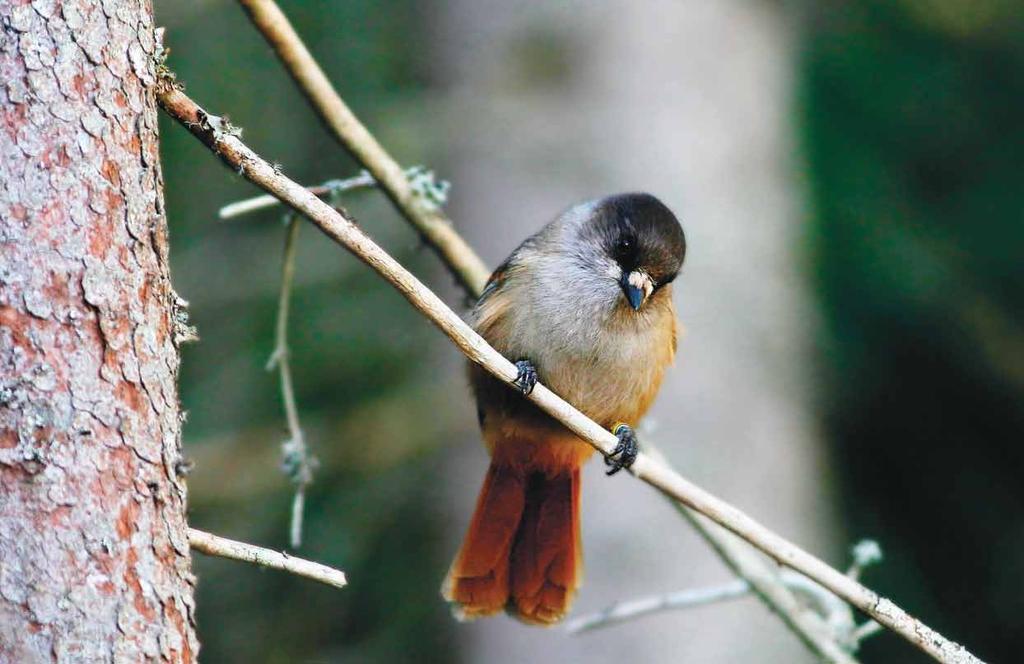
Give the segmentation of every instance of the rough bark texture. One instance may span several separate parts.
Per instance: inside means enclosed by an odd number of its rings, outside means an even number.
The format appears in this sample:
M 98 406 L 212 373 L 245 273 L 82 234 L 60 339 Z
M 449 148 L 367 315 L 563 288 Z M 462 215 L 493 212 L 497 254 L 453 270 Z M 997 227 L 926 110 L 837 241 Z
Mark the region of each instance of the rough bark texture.
M 176 384 L 181 326 L 169 277 L 154 93 L 156 45 L 150 3 L 136 0 L 0 0 L 0 662 L 192 662 L 198 650 L 193 627 L 193 581 L 189 563 Z

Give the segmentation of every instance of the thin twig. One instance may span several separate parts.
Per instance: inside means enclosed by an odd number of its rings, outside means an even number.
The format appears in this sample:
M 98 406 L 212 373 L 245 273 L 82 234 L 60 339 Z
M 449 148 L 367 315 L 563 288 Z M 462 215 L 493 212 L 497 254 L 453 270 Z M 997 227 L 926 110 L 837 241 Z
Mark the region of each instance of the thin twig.
M 565 629 L 573 634 L 606 627 L 655 613 L 671 610 L 686 609 L 748 596 L 751 590 L 749 583 L 742 579 L 737 579 L 730 582 L 715 586 L 679 591 L 662 595 L 653 596 L 618 602 L 598 612 L 582 616 L 571 620 L 565 625 Z
M 218 217 L 222 220 L 228 220 L 277 206 L 281 204 L 277 198 L 269 195 L 262 195 L 233 202 L 223 206 L 218 211 Z M 329 191 L 325 186 L 308 187 L 311 193 L 321 197 L 326 195 Z
M 788 614 L 799 619 L 802 626 L 819 639 L 819 645 L 828 646 L 823 656 L 824 661 L 856 662 L 852 655 L 863 641 L 883 628 L 873 619 L 857 626 L 851 606 L 825 588 L 799 573 L 789 569 L 783 569 L 776 575 L 777 583 L 801 599 L 797 610 Z M 761 579 L 762 570 L 750 575 L 752 582 L 742 578 L 725 584 L 618 602 L 598 612 L 577 618 L 566 625 L 567 632 L 576 633 L 603 628 L 655 613 L 671 610 L 685 609 L 737 598 L 752 592 L 760 592 L 754 582 Z M 859 575 L 863 568 L 881 561 L 881 552 L 876 542 L 865 540 L 853 547 L 854 564 L 846 575 Z M 739 544 L 732 534 L 709 522 L 701 516 L 691 512 L 700 532 L 717 532 L 725 537 L 722 541 Z M 747 553 L 753 552 L 744 546 Z
M 741 598 L 755 591 L 745 579 L 737 579 L 728 583 L 617 602 L 600 611 L 573 619 L 565 625 L 566 632 L 574 634 L 605 628 L 646 616 L 667 611 L 688 609 L 710 604 Z M 857 650 L 861 642 L 885 628 L 871 619 L 859 626 L 854 623 L 848 605 L 830 592 L 802 575 L 791 570 L 784 570 L 780 577 L 784 585 L 817 605 L 819 610 L 833 630 L 835 639 L 844 645 L 850 652 L 843 651 L 844 660 L 855 661 L 850 654 Z
M 256 26 L 272 46 L 321 119 L 345 148 L 373 173 L 396 173 L 399 167 L 342 100 L 274 0 L 239 0 Z M 738 575 L 751 581 L 760 600 L 776 613 L 810 650 L 825 661 L 837 664 L 851 664 L 855 661 L 830 639 L 821 620 L 801 607 L 772 571 L 745 546 L 725 539 L 724 531 L 714 526 L 705 527 L 693 524 L 728 566 Z M 385 191 L 410 223 L 417 229 L 434 249 L 473 299 L 479 296 L 486 281 L 488 272 L 482 262 L 449 223 L 437 224 L 436 219 L 447 222 L 434 210 L 421 211 L 414 205 L 401 203 L 408 200 L 408 186 L 396 177 L 381 179 Z
M 300 423 L 294 390 L 290 362 L 290 354 L 287 336 L 291 289 L 294 278 L 296 243 L 300 225 L 294 214 L 287 214 L 287 230 L 283 254 L 281 283 L 276 324 L 275 347 L 266 365 L 267 370 L 278 369 L 282 401 L 290 437 L 282 443 L 282 466 L 295 485 L 295 493 L 292 505 L 290 528 L 290 546 L 294 549 L 301 547 L 305 496 L 307 488 L 312 482 L 317 460 L 309 452 Z
M 822 661 L 831 664 L 856 664 L 857 660 L 840 644 L 836 642 L 828 625 L 820 616 L 803 605 L 781 578 L 778 570 L 767 563 L 761 555 L 732 533 L 695 511 L 666 495 L 671 504 L 694 528 L 736 575 L 747 582 L 757 597 L 774 611 L 788 628 Z M 667 464 L 665 458 L 655 446 L 644 442 L 644 450 L 657 460 Z
M 454 229 L 450 221 L 435 202 L 419 194 L 403 170 L 345 104 L 279 7 L 271 0 L 238 0 L 253 22 L 270 44 L 324 123 L 344 147 L 373 176 L 387 196 L 441 258 L 457 280 L 471 292 L 479 295 L 491 274 L 481 259 Z
M 313 479 L 313 473 L 318 465 L 317 459 L 310 454 L 299 420 L 292 378 L 287 337 L 290 297 L 294 275 L 296 243 L 299 225 L 294 218 L 294 212 L 286 215 L 287 231 L 283 256 L 281 281 L 276 326 L 275 347 L 266 365 L 267 370 L 279 369 L 281 395 L 290 437 L 282 443 L 282 467 L 295 485 L 289 532 L 290 545 L 294 550 L 301 546 L 306 492 Z M 336 203 L 343 193 L 362 188 L 374 187 L 377 183 L 368 172 L 364 171 L 352 178 L 331 180 L 321 185 L 307 188 L 311 193 Z M 281 201 L 268 194 L 228 204 L 219 210 L 220 219 L 229 219 L 279 205 Z M 406 172 L 426 189 L 425 195 L 443 196 L 447 186 L 446 182 L 434 183 L 433 173 L 421 167 L 413 167 Z
M 331 180 L 318 186 L 308 187 L 309 191 L 319 197 L 327 197 L 362 188 L 370 188 L 375 186 L 376 182 L 370 174 L 364 171 L 356 176 L 341 180 Z M 227 220 L 265 209 L 277 206 L 281 204 L 276 197 L 268 195 L 262 195 L 227 204 L 218 210 L 218 217 L 222 220 Z
M 164 110 L 215 152 L 228 167 L 309 218 L 322 231 L 376 271 L 447 336 L 471 360 L 510 385 L 518 375 L 515 366 L 490 345 L 417 278 L 364 234 L 344 211 L 330 207 L 248 148 L 238 137 L 238 131 L 220 118 L 206 113 L 169 81 L 161 80 L 157 97 Z M 629 471 L 669 496 L 698 511 L 754 545 L 780 563 L 807 575 L 938 660 L 951 663 L 980 662 L 963 647 L 950 641 L 891 602 L 772 531 L 732 505 L 716 497 L 642 452 Z M 619 442 L 616 437 L 539 383 L 528 398 L 607 457 Z
M 311 579 L 338 588 L 343 588 L 347 582 L 344 572 L 325 565 L 261 547 L 217 536 L 191 527 L 188 532 L 190 548 L 205 554 L 251 563 L 262 567 L 275 569 Z
M 854 632 L 853 636 L 856 643 L 859 643 L 868 638 L 882 631 L 884 628 L 881 624 L 874 620 L 868 620 L 861 624 Z

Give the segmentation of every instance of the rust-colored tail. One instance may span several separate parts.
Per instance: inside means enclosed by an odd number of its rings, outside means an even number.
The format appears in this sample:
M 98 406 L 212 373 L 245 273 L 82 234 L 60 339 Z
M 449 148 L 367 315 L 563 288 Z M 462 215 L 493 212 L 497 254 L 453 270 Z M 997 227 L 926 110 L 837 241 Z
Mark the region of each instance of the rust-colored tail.
M 582 554 L 579 535 L 579 506 L 580 472 L 576 467 L 554 475 L 492 463 L 484 481 L 466 537 L 442 587 L 442 595 L 453 604 L 457 618 L 468 619 L 491 615 L 503 609 L 527 623 L 550 625 L 564 617 L 582 580 Z

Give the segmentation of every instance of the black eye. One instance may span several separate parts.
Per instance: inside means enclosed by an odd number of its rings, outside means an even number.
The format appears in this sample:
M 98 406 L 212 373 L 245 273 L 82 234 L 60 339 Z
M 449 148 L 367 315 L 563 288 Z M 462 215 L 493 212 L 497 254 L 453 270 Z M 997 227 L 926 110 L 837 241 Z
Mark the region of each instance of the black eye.
M 617 240 L 614 249 L 615 257 L 619 260 L 628 260 L 634 256 L 636 248 L 636 239 L 631 235 L 623 234 Z

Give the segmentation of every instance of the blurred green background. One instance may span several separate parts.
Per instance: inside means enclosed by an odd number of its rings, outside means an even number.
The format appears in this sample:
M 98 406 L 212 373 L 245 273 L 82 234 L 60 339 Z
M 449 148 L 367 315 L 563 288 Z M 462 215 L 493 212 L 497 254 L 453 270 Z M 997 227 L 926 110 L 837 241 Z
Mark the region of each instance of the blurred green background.
M 815 258 L 811 273 L 828 326 L 820 343 L 829 371 L 820 400 L 827 442 L 841 468 L 843 515 L 850 532 L 874 532 L 890 554 L 878 573 L 878 584 L 930 618 L 933 628 L 959 636 L 990 662 L 1016 662 L 1024 645 L 1024 304 L 1024 28 L 1020 2 L 932 2 L 909 0 L 900 2 L 827 3 L 810 19 L 800 64 L 801 128 L 813 209 L 807 235 Z M 866 646 L 865 659 L 900 657 L 891 642 L 879 640 Z
M 1024 116 L 1024 30 L 1019 1 L 969 1 L 754 3 L 788 26 L 790 121 L 799 153 L 794 163 L 769 166 L 792 173 L 806 214 L 794 216 L 801 274 L 819 319 L 808 341 L 816 366 L 812 401 L 835 498 L 839 547 L 867 533 L 881 541 L 888 557 L 868 582 L 990 662 L 1016 661 L 1024 647 Z M 454 548 L 443 478 L 451 443 L 473 438 L 474 425 L 457 359 L 449 345 L 379 278 L 310 228 L 302 229 L 290 335 L 299 406 L 307 438 L 322 463 L 308 499 L 304 555 L 345 569 L 352 584 L 342 592 L 241 565 L 197 556 L 199 629 L 204 662 L 470 661 L 437 590 Z M 286 544 L 291 487 L 279 470 L 279 444 L 286 436 L 275 375 L 262 369 L 271 350 L 284 228 L 279 209 L 224 223 L 215 219 L 220 205 L 259 193 L 225 169 L 188 135 L 162 117 L 162 146 L 175 287 L 188 301 L 202 340 L 183 352 L 181 399 L 187 412 L 186 450 L 196 464 L 190 482 L 190 519 L 195 526 L 280 549 Z M 459 132 L 443 119 L 448 90 L 459 71 L 439 73 L 435 25 L 444 2 L 286 1 L 280 3 L 350 105 L 403 164 L 426 164 L 445 176 Z M 322 128 L 262 40 L 232 1 L 156 2 L 172 66 L 195 100 L 244 128 L 246 141 L 300 182 L 317 183 L 359 170 Z M 378 193 L 355 194 L 345 203 L 378 241 L 455 306 L 462 300 L 442 268 Z M 573 21 L 556 30 L 533 24 L 519 44 L 511 86 L 531 81 L 553 96 L 582 47 Z M 925 661 L 895 637 L 881 635 L 861 652 L 866 662 Z M 621 7 L 589 10 L 588 20 L 616 24 Z M 581 171 L 594 167 L 563 156 L 557 168 Z M 471 182 L 455 181 L 454 206 Z M 462 41 L 443 46 L 457 60 Z M 767 652 L 760 661 L 791 661 Z M 529 146 L 529 134 L 506 138 Z M 814 552 L 827 545 L 802 541 Z

